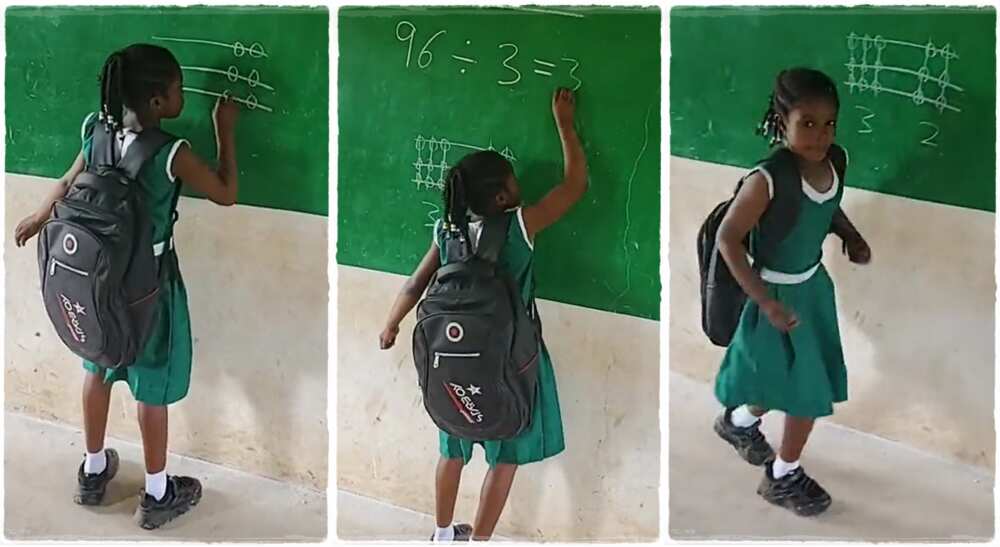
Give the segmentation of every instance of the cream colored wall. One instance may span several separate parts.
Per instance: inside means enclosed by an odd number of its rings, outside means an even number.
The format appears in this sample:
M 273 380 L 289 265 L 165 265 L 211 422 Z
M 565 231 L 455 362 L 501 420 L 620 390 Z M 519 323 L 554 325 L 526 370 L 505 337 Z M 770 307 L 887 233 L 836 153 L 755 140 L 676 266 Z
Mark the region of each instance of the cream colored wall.
M 177 248 L 190 302 L 194 342 L 194 360 L 190 393 L 170 409 L 170 451 L 323 490 L 327 489 L 327 218 L 244 206 L 222 208 L 204 200 L 181 198 L 176 232 Z M 60 343 L 41 305 L 34 239 L 24 248 L 15 248 L 11 235 L 18 221 L 41 202 L 52 181 L 8 174 L 6 178 L 6 218 L 5 229 L 6 305 L 5 408 L 82 427 L 80 400 L 83 372 L 79 361 Z M 134 402 L 125 383 L 117 383 L 113 395 L 109 435 L 130 440 L 139 440 Z M 82 452 L 81 446 L 65 448 Z
M 994 460 L 994 214 L 848 188 L 842 206 L 873 248 L 873 262 L 867 266 L 854 266 L 841 253 L 836 238 L 828 238 L 824 261 L 836 285 L 842 338 L 849 372 L 849 401 L 836 407 L 832 421 L 958 460 L 992 469 Z M 695 245 L 697 230 L 712 207 L 729 196 L 745 170 L 674 157 L 671 161 L 670 262 L 671 276 L 670 369 L 704 382 L 709 390 L 724 351 L 711 345 L 701 331 L 697 262 Z
M 571 540 L 654 539 L 658 533 L 659 443 L 658 410 L 659 377 L 658 322 L 544 301 L 540 302 L 546 341 L 555 365 L 567 449 L 552 459 L 520 467 L 497 533 L 503 536 L 521 539 Z M 413 314 L 403 323 L 396 348 L 379 352 L 377 339 L 387 312 L 406 277 L 343 266 L 338 266 L 338 487 L 428 514 L 434 513 L 434 470 L 438 457 L 438 433 L 423 408 L 410 349 Z M 486 467 L 479 447 L 463 476 L 456 521 L 472 522 L 480 486 Z

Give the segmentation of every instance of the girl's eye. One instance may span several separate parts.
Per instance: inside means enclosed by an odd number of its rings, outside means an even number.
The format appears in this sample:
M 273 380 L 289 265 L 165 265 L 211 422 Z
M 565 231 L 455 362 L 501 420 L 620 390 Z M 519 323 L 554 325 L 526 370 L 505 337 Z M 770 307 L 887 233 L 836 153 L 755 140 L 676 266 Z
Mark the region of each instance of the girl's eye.
M 827 125 L 831 127 L 836 127 L 836 121 L 829 121 Z
M 811 121 L 806 121 L 805 123 L 805 127 L 810 128 L 816 127 L 815 126 L 815 122 Z

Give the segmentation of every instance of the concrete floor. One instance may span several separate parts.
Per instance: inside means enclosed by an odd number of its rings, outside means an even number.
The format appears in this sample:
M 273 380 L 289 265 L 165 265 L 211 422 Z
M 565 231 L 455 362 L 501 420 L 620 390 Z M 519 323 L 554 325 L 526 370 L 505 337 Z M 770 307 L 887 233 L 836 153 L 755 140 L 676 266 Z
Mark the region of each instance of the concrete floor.
M 408 509 L 384 503 L 378 500 L 343 490 L 338 490 L 337 499 L 337 537 L 343 541 L 418 541 L 427 539 L 433 534 L 435 527 L 434 517 Z M 510 539 L 494 534 L 493 541 L 507 541 Z
M 116 448 L 121 459 L 118 475 L 109 485 L 103 506 L 92 508 L 75 505 L 72 500 L 76 485 L 76 473 L 84 451 L 82 431 L 8 411 L 5 422 L 5 536 L 11 540 L 102 540 L 319 542 L 325 538 L 327 525 L 326 497 L 324 493 L 245 473 L 191 458 L 170 455 L 167 468 L 170 473 L 194 476 L 202 482 L 204 491 L 201 503 L 194 509 L 156 531 L 144 531 L 133 520 L 133 514 L 139 502 L 138 493 L 145 483 L 141 446 L 110 438 L 106 446 Z
M 990 540 L 994 533 L 993 475 L 986 469 L 957 463 L 887 440 L 820 421 L 815 428 L 802 460 L 805 470 L 831 493 L 834 503 L 824 515 L 805 519 L 764 502 L 755 492 L 763 471 L 742 461 L 729 445 L 716 436 L 711 423 L 720 410 L 711 386 L 672 372 L 670 378 L 670 496 L 670 536 L 682 540 L 793 540 L 802 539 L 900 541 Z M 778 414 L 765 417 L 763 431 L 774 447 L 780 443 L 783 418 Z

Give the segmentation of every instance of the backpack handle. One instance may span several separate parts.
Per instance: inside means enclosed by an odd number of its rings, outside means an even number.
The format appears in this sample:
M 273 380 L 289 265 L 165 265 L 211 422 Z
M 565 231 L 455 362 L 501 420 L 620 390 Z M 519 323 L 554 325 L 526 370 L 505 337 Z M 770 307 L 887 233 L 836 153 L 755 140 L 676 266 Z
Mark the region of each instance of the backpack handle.
M 506 237 L 511 223 L 512 213 L 505 213 L 503 214 L 485 219 L 483 226 L 483 232 L 480 238 L 476 253 L 479 258 L 493 264 L 497 263 L 502 249 L 506 241 Z
M 168 142 L 172 140 L 172 136 L 158 128 L 150 127 L 137 134 L 136 140 L 131 144 L 125 154 L 117 163 L 117 167 L 123 171 L 129 178 L 134 180 L 145 163 L 154 156 Z

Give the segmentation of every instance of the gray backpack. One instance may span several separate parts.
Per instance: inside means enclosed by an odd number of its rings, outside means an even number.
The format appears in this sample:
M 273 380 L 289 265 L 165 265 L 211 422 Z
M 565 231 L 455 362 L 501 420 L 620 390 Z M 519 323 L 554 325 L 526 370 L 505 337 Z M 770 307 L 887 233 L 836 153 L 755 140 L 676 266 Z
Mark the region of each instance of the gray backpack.
M 38 260 L 44 306 L 57 333 L 66 346 L 77 355 L 103 367 L 116 368 L 133 364 L 151 335 L 159 293 L 161 269 L 154 248 L 152 223 L 136 181 L 140 169 L 173 137 L 159 129 L 149 128 L 142 131 L 121 158 L 114 135 L 98 124 L 94 131 L 87 169 L 75 178 L 66 196 L 55 203 L 50 217 L 43 225 L 38 236 Z M 175 191 L 173 202 L 175 208 L 180 191 Z
M 446 250 L 447 262 L 440 267 L 432 279 L 426 297 L 417 308 L 417 323 L 413 336 L 413 355 L 426 411 L 439 428 L 460 438 L 479 441 L 508 439 L 515 437 L 530 426 L 536 395 L 541 334 L 534 304 L 530 313 L 514 280 L 497 263 L 513 216 L 508 214 L 485 221 L 477 250 L 472 252 L 468 241 L 458 234 L 449 233 L 440 239 Z

